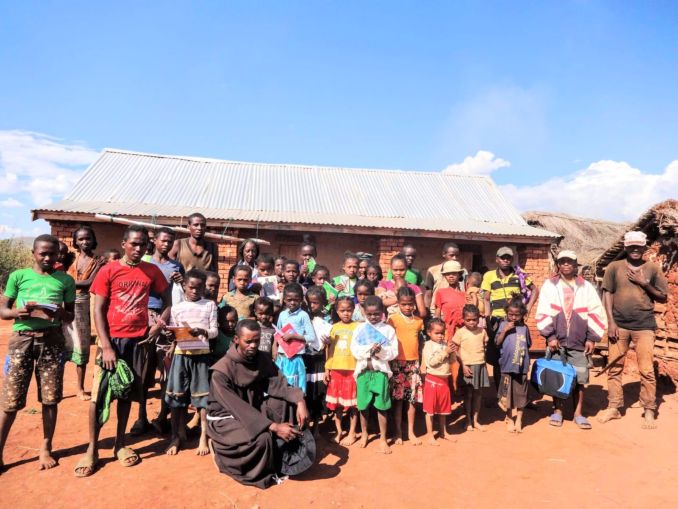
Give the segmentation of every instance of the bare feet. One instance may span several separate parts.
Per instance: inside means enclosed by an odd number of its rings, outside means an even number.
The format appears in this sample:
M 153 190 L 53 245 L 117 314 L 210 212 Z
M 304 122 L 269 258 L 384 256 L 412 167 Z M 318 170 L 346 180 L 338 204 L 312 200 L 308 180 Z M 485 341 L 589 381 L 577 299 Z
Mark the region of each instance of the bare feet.
M 171 456 L 173 455 L 177 455 L 179 451 L 181 448 L 182 443 L 180 438 L 177 437 L 171 440 L 170 446 L 166 449 L 166 454 Z
M 657 424 L 655 418 L 655 414 L 653 410 L 646 409 L 644 413 L 643 424 L 641 425 L 642 429 L 657 429 Z
M 381 439 L 380 441 L 379 448 L 378 452 L 384 454 L 390 454 L 392 453 L 391 449 L 386 441 L 387 440 Z M 401 439 L 401 443 L 402 445 L 402 441 Z
M 450 435 L 445 434 L 439 436 L 439 440 L 443 440 L 447 442 L 454 443 L 458 442 L 456 441 L 458 440 Z
M 516 431 L 514 422 L 513 421 L 513 420 L 507 417 L 505 420 L 505 421 L 507 428 L 507 432 L 512 433 L 513 433 Z
M 357 436 L 356 438 L 355 434 L 351 434 L 349 433 L 344 439 L 339 442 L 343 446 L 350 446 L 353 444 L 357 441 Z
M 468 426 L 467 424 L 466 431 L 474 431 L 474 429 L 473 425 L 469 424 Z
M 484 432 L 486 431 L 486 427 L 485 426 L 480 424 L 477 419 L 474 421 L 473 428 L 479 431 Z
M 201 437 L 199 443 L 198 448 L 196 451 L 196 455 L 201 456 L 205 456 L 209 455 L 210 452 L 206 437 Z
M 334 442 L 338 444 L 341 444 L 342 440 L 343 433 L 342 432 L 338 432 L 334 438 Z
M 522 419 L 521 417 L 517 417 L 515 423 L 515 432 L 518 433 L 522 433 L 523 428 L 522 427 Z
M 401 437 L 397 437 L 394 441 L 394 444 L 397 445 L 403 445 L 403 441 Z
M 47 470 L 56 467 L 58 464 L 57 460 L 53 457 L 49 448 L 44 447 L 40 450 L 39 457 L 39 470 Z
M 600 415 L 597 419 L 600 423 L 606 423 L 614 419 L 621 419 L 621 414 L 617 408 L 609 408 L 605 410 Z
M 410 445 L 415 446 L 416 446 L 422 445 L 422 440 L 414 435 L 415 434 L 411 434 L 410 437 L 409 441 L 408 441 Z
M 368 437 L 367 433 L 362 432 L 361 437 L 359 443 L 359 447 L 362 448 L 366 448 L 368 441 Z
M 91 395 L 83 390 L 79 391 L 78 390 L 77 398 L 81 400 L 82 401 L 90 401 L 91 399 Z
M 439 447 L 440 445 L 436 440 L 434 436 L 430 435 L 427 440 L 427 444 L 431 446 L 437 446 Z

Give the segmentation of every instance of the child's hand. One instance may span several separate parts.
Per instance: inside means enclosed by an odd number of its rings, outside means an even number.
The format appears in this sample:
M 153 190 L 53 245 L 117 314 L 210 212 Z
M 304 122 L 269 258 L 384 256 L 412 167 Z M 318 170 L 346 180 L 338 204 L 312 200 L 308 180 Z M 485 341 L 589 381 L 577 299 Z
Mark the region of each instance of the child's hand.
M 322 335 L 320 339 L 321 339 L 322 343 L 326 345 L 330 345 L 331 341 L 331 337 L 327 335 Z
M 512 329 L 516 327 L 516 322 L 510 321 L 506 323 L 506 327 L 505 330 L 507 331 Z
M 463 367 L 463 372 L 464 376 L 468 378 L 472 377 L 472 371 L 470 367 L 465 365 Z
M 457 349 L 455 344 L 453 343 L 448 343 L 445 349 L 445 353 L 448 355 L 452 355 L 451 354 L 456 352 Z
M 340 292 L 342 292 L 345 288 L 346 287 L 342 284 L 344 283 L 338 283 L 335 285 L 335 289 Z
M 171 273 L 170 278 L 173 282 L 177 284 L 181 284 L 183 281 L 183 277 L 181 273 L 177 271 L 175 271 Z
M 336 302 L 336 296 L 332 294 L 330 294 L 330 296 L 328 298 L 328 303 L 332 305 Z
M 190 330 L 190 334 L 195 337 L 199 337 L 201 336 L 206 337 L 207 335 L 207 331 L 201 328 L 193 328 Z
M 330 382 L 331 376 L 330 377 L 330 372 L 328 369 L 324 374 L 324 382 L 327 386 Z
M 30 310 L 26 307 L 20 307 L 22 308 L 17 308 L 14 313 L 16 319 L 24 320 L 30 318 Z
M 380 352 L 381 350 L 381 345 L 374 343 L 370 350 L 370 355 L 373 356 Z

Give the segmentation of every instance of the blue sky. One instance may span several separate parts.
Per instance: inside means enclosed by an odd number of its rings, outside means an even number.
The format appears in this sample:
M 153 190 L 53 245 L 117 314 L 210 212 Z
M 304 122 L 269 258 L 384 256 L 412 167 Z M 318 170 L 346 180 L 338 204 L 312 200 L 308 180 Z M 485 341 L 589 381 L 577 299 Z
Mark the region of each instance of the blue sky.
M 35 232 L 27 211 L 67 192 L 81 169 L 104 147 L 244 160 L 437 171 L 453 165 L 449 171 L 490 174 L 520 209 L 545 209 L 616 220 L 632 219 L 657 200 L 678 196 L 678 65 L 678 5 L 674 2 L 278 2 L 1 2 L 0 13 L 0 236 Z

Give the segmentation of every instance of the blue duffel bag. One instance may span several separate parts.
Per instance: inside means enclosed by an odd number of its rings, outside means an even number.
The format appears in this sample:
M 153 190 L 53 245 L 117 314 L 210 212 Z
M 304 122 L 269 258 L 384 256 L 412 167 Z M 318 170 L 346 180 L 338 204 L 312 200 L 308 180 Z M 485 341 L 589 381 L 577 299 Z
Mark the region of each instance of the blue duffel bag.
M 568 399 L 572 394 L 576 384 L 576 369 L 571 365 L 561 360 L 557 360 L 544 358 L 538 358 L 533 365 L 530 380 L 533 385 L 540 393 L 561 399 Z

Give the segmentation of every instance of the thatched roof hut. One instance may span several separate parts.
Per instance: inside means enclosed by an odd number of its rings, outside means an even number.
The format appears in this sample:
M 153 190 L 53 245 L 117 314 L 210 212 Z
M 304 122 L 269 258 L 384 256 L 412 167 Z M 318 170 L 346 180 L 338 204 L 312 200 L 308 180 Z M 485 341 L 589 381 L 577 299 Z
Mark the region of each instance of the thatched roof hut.
M 604 252 L 607 247 L 618 239 L 628 228 L 629 224 L 611 222 L 573 216 L 562 213 L 555 213 L 535 211 L 522 213 L 523 218 L 532 226 L 539 227 L 558 234 L 563 237 L 557 249 L 567 249 L 574 250 L 578 255 L 580 264 L 589 265 Z
M 664 304 L 657 303 L 654 308 L 658 327 L 655 348 L 655 355 L 658 360 L 660 373 L 668 374 L 673 380 L 678 381 L 678 200 L 671 199 L 657 204 L 642 215 L 636 223 L 630 226 L 629 230 L 643 231 L 648 237 L 649 248 L 643 257 L 647 260 L 652 261 L 658 264 L 668 279 L 668 301 Z M 602 276 L 609 263 L 624 257 L 623 237 L 621 235 L 595 262 L 596 275 Z

